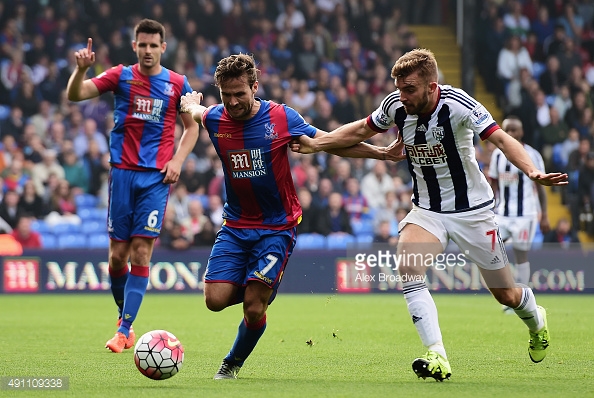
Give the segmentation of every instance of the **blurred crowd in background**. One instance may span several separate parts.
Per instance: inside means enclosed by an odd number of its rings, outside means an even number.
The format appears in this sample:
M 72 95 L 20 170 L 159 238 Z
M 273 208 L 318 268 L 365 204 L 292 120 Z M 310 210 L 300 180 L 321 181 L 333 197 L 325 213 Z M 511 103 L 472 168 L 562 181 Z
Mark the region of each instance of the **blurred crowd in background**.
M 218 60 L 236 52 L 252 53 L 261 71 L 258 96 L 290 105 L 318 128 L 327 131 L 372 113 L 384 96 L 395 89 L 389 70 L 402 53 L 420 46 L 408 24 L 441 24 L 448 13 L 447 1 L 433 0 L 398 1 L 386 0 L 201 0 L 191 1 L 75 0 L 0 1 L 0 231 L 13 234 L 25 247 L 107 247 L 106 226 L 107 182 L 109 170 L 108 138 L 112 125 L 113 98 L 109 94 L 80 103 L 70 103 L 65 96 L 67 80 L 76 66 L 74 54 L 91 36 L 97 60 L 88 77 L 96 76 L 114 65 L 137 62 L 131 47 L 134 26 L 141 18 L 153 18 L 165 24 L 167 48 L 161 64 L 187 76 L 193 89 L 203 93 L 205 106 L 219 102 L 219 94 L 212 77 Z M 500 79 L 488 79 L 506 114 L 516 114 L 523 120 L 526 141 L 543 152 L 548 168 L 571 172 L 571 186 L 562 193 L 575 218 L 567 223 L 570 236 L 588 223 L 581 222 L 589 212 L 594 182 L 594 154 L 590 151 L 593 123 L 590 87 L 594 82 L 594 65 L 591 61 L 594 39 L 591 27 L 594 11 L 590 1 L 478 1 L 477 40 L 479 70 L 489 76 L 497 75 Z M 407 164 L 337 157 L 329 154 L 303 155 L 290 153 L 291 166 L 304 214 L 297 245 L 320 245 L 323 236 L 326 248 L 352 241 L 396 243 L 398 223 L 411 207 L 411 184 Z M 158 245 L 179 250 L 211 245 L 222 222 L 224 186 L 221 164 L 204 129 L 196 146 L 184 165 L 179 183 L 174 184 Z M 477 141 L 477 156 L 482 167 L 488 167 L 491 148 Z M 375 145 L 388 145 L 395 137 L 395 130 L 372 138 Z

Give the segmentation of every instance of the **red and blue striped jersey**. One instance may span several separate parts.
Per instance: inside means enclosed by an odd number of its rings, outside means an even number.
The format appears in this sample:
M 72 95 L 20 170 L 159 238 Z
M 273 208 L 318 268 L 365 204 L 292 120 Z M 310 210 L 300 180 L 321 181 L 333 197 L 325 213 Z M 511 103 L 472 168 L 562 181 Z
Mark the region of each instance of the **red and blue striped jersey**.
M 260 103 L 260 108 L 255 116 L 247 120 L 233 120 L 221 104 L 209 107 L 205 113 L 204 124 L 221 160 L 225 178 L 226 200 L 224 211 L 225 224 L 231 227 L 242 228 L 275 229 L 280 230 L 292 228 L 299 223 L 302 211 L 293 182 L 288 157 L 288 144 L 294 138 L 305 134 L 310 137 L 315 136 L 317 129 L 309 124 L 293 109 L 283 104 L 279 104 L 257 98 Z
M 174 156 L 174 143 L 175 125 L 181 96 L 192 91 L 186 77 L 163 67 L 161 73 L 151 76 L 141 74 L 137 64 L 130 66 L 124 66 L 120 64 L 91 79 L 101 94 L 111 90 L 115 95 L 114 126 L 110 134 L 110 163 L 115 167 L 134 170 L 153 169 L 161 169 Z

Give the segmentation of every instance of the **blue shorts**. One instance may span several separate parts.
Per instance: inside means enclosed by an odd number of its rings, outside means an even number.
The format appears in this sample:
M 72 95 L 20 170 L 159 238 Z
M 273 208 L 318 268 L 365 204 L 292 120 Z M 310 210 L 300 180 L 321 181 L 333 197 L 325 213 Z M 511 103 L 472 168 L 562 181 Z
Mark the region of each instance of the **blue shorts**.
M 262 282 L 274 290 L 269 302 L 273 300 L 283 275 L 286 265 L 295 245 L 296 239 L 296 228 L 285 230 L 251 229 L 231 228 L 224 225 L 218 233 L 210 255 L 205 273 L 205 282 L 210 283 L 230 283 L 244 288 L 250 280 Z M 238 302 L 242 302 L 242 295 L 238 298 Z
M 110 171 L 109 187 L 108 232 L 111 239 L 118 241 L 129 241 L 133 236 L 152 238 L 157 238 L 160 233 L 171 185 L 163 183 L 164 175 L 157 170 L 140 171 L 121 169 L 112 167 Z

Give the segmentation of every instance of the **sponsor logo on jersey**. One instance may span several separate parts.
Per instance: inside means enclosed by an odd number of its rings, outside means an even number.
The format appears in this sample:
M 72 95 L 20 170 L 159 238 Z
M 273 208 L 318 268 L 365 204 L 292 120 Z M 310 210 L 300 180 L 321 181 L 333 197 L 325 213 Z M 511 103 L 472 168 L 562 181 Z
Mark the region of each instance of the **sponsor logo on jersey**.
M 244 149 L 236 151 L 228 151 L 228 155 L 231 172 L 231 176 L 234 178 L 250 178 L 259 177 L 267 175 L 266 167 L 262 156 L 262 152 L 260 148 L 255 149 Z
M 274 140 L 274 139 L 278 138 L 278 134 L 275 130 L 275 124 L 273 123 L 266 123 L 265 126 L 265 134 L 264 138 L 268 140 Z
M 503 173 L 499 173 L 498 178 L 499 182 L 505 185 L 511 185 L 516 183 L 520 180 L 519 179 L 518 173 L 502 172 Z
M 484 106 L 480 105 L 474 109 L 473 110 L 471 114 L 471 119 L 475 125 L 479 125 L 485 121 L 488 117 L 488 112 Z
M 385 127 L 389 125 L 388 118 L 388 116 L 387 115 L 383 113 L 380 113 L 375 116 L 375 122 L 378 127 Z
M 447 159 L 443 145 L 440 143 L 435 145 L 424 144 L 410 145 L 405 145 L 406 152 L 412 163 L 422 166 L 430 166 L 445 163 Z
M 166 95 L 170 96 L 174 95 L 173 84 L 174 83 L 164 83 L 165 87 L 163 93 Z
M 256 271 L 255 270 L 254 275 L 268 284 L 272 284 L 273 282 L 273 280 L 263 275 L 258 271 Z
M 159 122 L 161 119 L 161 115 L 164 103 L 163 99 L 158 99 L 147 97 L 139 96 L 135 96 L 132 106 L 135 108 L 132 114 L 133 117 L 147 121 L 152 121 Z

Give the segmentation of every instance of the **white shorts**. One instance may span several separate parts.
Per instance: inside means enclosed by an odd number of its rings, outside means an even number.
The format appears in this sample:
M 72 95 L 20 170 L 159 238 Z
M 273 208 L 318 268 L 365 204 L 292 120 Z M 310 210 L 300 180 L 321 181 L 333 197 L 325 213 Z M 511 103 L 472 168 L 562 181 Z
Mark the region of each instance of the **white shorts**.
M 512 244 L 513 248 L 522 251 L 529 251 L 536 232 L 536 228 L 538 220 L 537 215 L 531 216 L 508 217 L 496 215 L 496 221 L 499 226 L 499 230 L 502 240 L 505 241 L 511 237 L 512 239 Z
M 409 223 L 417 225 L 428 231 L 440 240 L 445 251 L 450 239 L 457 244 L 461 252 L 468 259 L 484 269 L 493 270 L 501 269 L 508 264 L 508 260 L 503 242 L 499 234 L 494 212 L 488 208 L 458 213 L 437 213 L 414 206 L 405 218 L 399 224 L 400 232 Z

